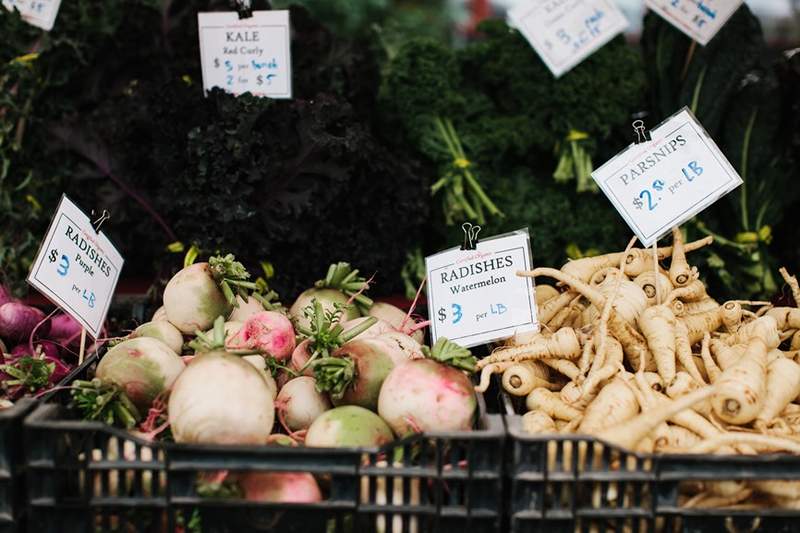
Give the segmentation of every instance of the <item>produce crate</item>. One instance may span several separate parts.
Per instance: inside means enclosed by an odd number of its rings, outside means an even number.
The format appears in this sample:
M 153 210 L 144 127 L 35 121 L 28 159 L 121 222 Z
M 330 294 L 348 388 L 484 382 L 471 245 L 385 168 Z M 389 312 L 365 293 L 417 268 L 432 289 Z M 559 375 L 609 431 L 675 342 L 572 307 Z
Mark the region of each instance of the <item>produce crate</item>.
M 418 435 L 375 449 L 323 449 L 268 446 L 264 447 L 157 444 L 141 441 L 125 431 L 94 422 L 81 421 L 60 404 L 41 405 L 26 420 L 31 531 L 175 531 L 238 532 L 274 530 L 343 532 L 358 531 L 413 532 L 444 531 L 463 526 L 472 531 L 501 531 L 502 455 L 505 432 L 501 415 L 486 415 L 481 401 L 479 428 L 471 432 Z M 245 472 L 283 473 L 288 472 L 311 472 L 320 484 L 322 502 L 297 504 L 253 502 L 223 494 L 208 495 L 206 482 L 223 472 L 230 478 Z
M 685 494 L 699 483 L 715 483 L 742 480 L 796 480 L 800 494 L 800 457 L 782 454 L 746 456 L 638 454 L 607 444 L 587 435 L 556 435 L 536 436 L 523 432 L 520 415 L 514 414 L 514 402 L 506 398 L 508 440 L 507 465 L 510 487 L 507 510 L 511 532 L 596 532 L 615 531 L 637 533 L 704 533 L 712 531 L 745 532 L 795 532 L 800 530 L 800 506 L 792 510 L 790 504 L 779 508 L 748 498 L 747 504 L 732 508 L 719 507 L 688 508 Z
M 23 398 L 16 402 L 13 407 L 0 411 L 0 533 L 25 531 L 25 468 L 23 434 L 23 423 L 26 416 L 33 411 L 40 401 L 32 398 Z M 94 364 L 97 355 L 93 355 L 85 360 L 83 364 L 76 368 L 60 382 L 58 386 L 63 386 L 79 376 L 84 375 L 89 367 Z M 45 401 L 53 396 L 56 392 L 49 392 L 43 395 L 41 401 Z

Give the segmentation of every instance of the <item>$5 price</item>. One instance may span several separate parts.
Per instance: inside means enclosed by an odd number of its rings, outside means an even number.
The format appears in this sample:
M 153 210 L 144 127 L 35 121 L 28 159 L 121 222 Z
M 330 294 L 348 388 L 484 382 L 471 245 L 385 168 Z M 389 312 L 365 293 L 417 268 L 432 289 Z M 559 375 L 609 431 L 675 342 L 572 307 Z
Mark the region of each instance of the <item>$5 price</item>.
M 460 322 L 463 317 L 463 313 L 461 305 L 455 303 L 451 304 L 452 320 L 451 324 L 456 324 Z M 447 319 L 447 312 L 445 307 L 440 307 L 437 312 L 437 317 L 439 322 L 444 323 Z

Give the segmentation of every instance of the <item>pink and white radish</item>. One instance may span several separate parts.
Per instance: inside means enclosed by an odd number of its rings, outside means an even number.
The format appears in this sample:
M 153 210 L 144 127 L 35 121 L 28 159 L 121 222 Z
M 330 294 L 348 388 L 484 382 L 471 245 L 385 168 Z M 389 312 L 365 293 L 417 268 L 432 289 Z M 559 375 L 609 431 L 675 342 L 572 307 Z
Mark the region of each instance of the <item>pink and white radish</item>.
M 467 350 L 441 337 L 431 351 L 431 359 L 421 359 L 408 361 L 395 367 L 383 382 L 378 401 L 378 412 L 399 438 L 414 433 L 432 431 L 467 431 L 471 429 L 477 406 L 477 402 L 471 381 L 463 371 L 474 366 L 474 359 Z
M 315 378 L 300 376 L 289 381 L 282 387 L 276 399 L 276 407 L 278 411 L 278 418 L 287 431 L 294 432 L 308 429 L 315 419 L 323 413 L 331 408 L 331 404 L 326 395 L 316 390 Z
M 148 409 L 155 398 L 171 387 L 179 375 L 184 371 L 185 365 L 175 351 L 158 339 L 141 337 L 123 341 L 112 348 L 104 355 L 97 366 L 96 377 L 103 382 L 118 386 L 136 407 L 144 410 Z
M 168 320 L 167 316 L 166 311 L 163 305 L 162 305 L 154 312 L 151 318 L 151 322 L 160 321 L 166 321 Z
M 279 503 L 315 503 L 322 500 L 322 493 L 313 475 L 305 472 L 247 472 L 236 476 L 239 486 L 242 490 L 245 499 L 249 501 Z
M 379 446 L 391 442 L 394 438 L 391 430 L 384 420 L 370 410 L 357 406 L 342 406 L 328 410 L 315 419 L 307 431 L 305 439 L 305 445 L 311 447 L 367 447 Z
M 156 321 L 143 324 L 137 327 L 128 337 L 133 338 L 145 337 L 158 339 L 171 348 L 176 353 L 181 355 L 183 347 L 183 336 L 179 330 L 168 321 Z
M 274 311 L 262 311 L 249 317 L 239 330 L 228 342 L 228 348 L 236 350 L 254 350 L 270 356 L 279 361 L 287 359 L 295 348 L 295 332 L 291 322 L 285 315 Z
M 237 304 L 228 318 L 229 321 L 244 322 L 253 315 L 264 311 L 265 309 L 261 302 L 256 298 L 251 296 L 244 298 L 241 296 L 237 295 L 236 300 Z
M 410 336 L 421 345 L 424 341 L 424 334 L 422 329 L 415 328 L 416 322 L 408 316 L 408 314 L 399 308 L 391 304 L 384 302 L 375 302 L 369 310 L 367 315 L 375 317 L 390 324 L 395 330 Z

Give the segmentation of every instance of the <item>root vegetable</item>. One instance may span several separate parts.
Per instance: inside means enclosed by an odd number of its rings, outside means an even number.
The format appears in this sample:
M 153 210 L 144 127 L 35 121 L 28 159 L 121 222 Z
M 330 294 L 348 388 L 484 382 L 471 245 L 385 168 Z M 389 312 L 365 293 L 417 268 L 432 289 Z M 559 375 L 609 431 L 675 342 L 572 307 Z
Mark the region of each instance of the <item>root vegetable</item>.
M 740 302 L 728 301 L 723 304 L 720 308 L 722 324 L 729 333 L 735 333 L 741 324 L 743 311 Z
M 96 375 L 101 381 L 118 386 L 137 407 L 146 411 L 157 396 L 170 388 L 185 368 L 183 361 L 171 348 L 158 339 L 142 337 L 123 341 L 112 348 L 103 356 L 97 367 Z
M 526 397 L 526 406 L 530 411 L 538 410 L 543 412 L 555 419 L 570 421 L 578 417 L 582 414 L 579 410 L 563 402 L 559 395 L 544 388 L 536 388 Z
M 368 342 L 372 342 L 379 343 L 384 346 L 387 353 L 396 365 L 410 359 L 424 358 L 423 348 L 413 337 L 397 331 L 391 331 L 380 335 Z
M 639 411 L 639 405 L 636 397 L 629 386 L 625 383 L 621 377 L 616 377 L 600 390 L 596 398 L 587 406 L 581 423 L 578 428 L 578 432 L 586 434 L 594 434 L 606 427 L 615 425 L 634 417 Z
M 661 405 L 654 409 L 649 410 L 621 423 L 606 427 L 596 434 L 600 439 L 623 448 L 632 449 L 651 431 L 671 417 L 692 406 L 715 393 L 715 386 L 707 386 L 692 392 L 680 398 Z
M 322 494 L 316 481 L 311 474 L 304 472 L 246 472 L 236 476 L 237 482 L 243 492 L 245 500 L 257 502 L 284 503 L 314 503 L 322 501 Z
M 626 275 L 631 277 L 635 277 L 646 271 L 654 269 L 653 256 L 651 250 L 633 248 L 626 253 L 624 259 L 624 267 Z M 684 244 L 684 253 L 692 252 L 712 243 L 713 239 L 709 236 L 699 240 Z M 673 255 L 673 247 L 672 246 L 658 248 L 657 253 L 657 259 L 661 261 Z
M 513 364 L 503 372 L 502 379 L 502 385 L 505 390 L 511 394 L 517 396 L 525 396 L 531 392 L 535 387 L 547 387 L 552 385 L 548 382 L 549 372 L 547 367 L 536 361 L 525 361 L 525 362 Z
M 571 328 L 562 328 L 550 337 L 538 336 L 530 343 L 525 345 L 501 348 L 479 361 L 475 367 L 479 370 L 488 364 L 507 361 L 513 361 L 517 362 L 535 359 L 556 358 L 577 358 L 581 352 L 581 346 L 575 331 Z
M 556 288 L 550 285 L 540 284 L 535 285 L 535 300 L 539 306 L 553 298 L 559 297 L 560 292 Z
M 680 300 L 673 300 L 673 302 L 678 302 L 683 305 L 685 314 L 699 314 L 716 309 L 720 306 L 713 298 L 707 297 L 701 300 L 692 302 L 683 302 Z
M 383 419 L 371 411 L 357 406 L 342 406 L 328 410 L 315 419 L 306 433 L 305 444 L 310 447 L 368 447 L 379 446 L 391 442 L 394 438 L 391 429 Z
M 80 343 L 80 338 L 82 330 L 82 326 L 70 315 L 63 313 L 58 313 L 49 320 L 50 328 L 47 337 L 67 348 L 78 348 Z
M 675 376 L 676 368 L 675 342 L 676 336 L 676 320 L 670 308 L 664 305 L 657 305 L 645 309 L 638 318 L 639 326 L 647 341 L 648 346 L 655 359 L 657 369 L 664 383 L 670 383 Z
M 537 303 L 538 313 L 537 313 L 540 323 L 545 324 L 549 322 L 564 308 L 570 304 L 577 295 L 577 293 L 572 291 L 566 291 L 551 299 L 550 299 L 543 303 Z
M 168 321 L 157 321 L 145 323 L 139 326 L 128 337 L 133 338 L 145 337 L 158 339 L 168 346 L 178 355 L 182 354 L 183 342 L 183 337 L 180 331 Z
M 316 391 L 316 382 L 312 377 L 300 376 L 289 381 L 282 387 L 276 399 L 277 408 L 279 413 L 279 418 L 288 431 L 294 432 L 308 428 L 318 416 L 331 408 L 331 404 L 326 395 Z
M 771 309 L 766 312 L 766 316 L 772 317 L 776 322 L 776 326 L 781 332 L 790 329 L 800 329 L 800 308 L 784 307 L 777 307 Z
M 160 321 L 166 321 L 168 320 L 164 306 L 162 305 L 154 312 L 151 318 L 151 322 Z
M 233 260 L 233 255 L 224 258 L 214 257 L 207 263 L 197 263 L 187 266 L 172 277 L 165 288 L 163 301 L 167 319 L 184 334 L 191 334 L 198 330 L 203 331 L 211 327 L 217 316 L 230 316 L 235 300 L 233 293 L 226 295 L 220 285 L 227 279 L 245 279 L 249 276 L 241 265 Z
M 679 287 L 684 286 L 692 280 L 692 270 L 686 260 L 683 237 L 681 230 L 676 227 L 672 228 L 673 242 L 673 251 L 670 264 L 669 275 L 670 280 L 674 286 Z
M 20 302 L 11 301 L 0 305 L 0 337 L 13 342 L 18 342 L 27 340 L 34 328 L 45 319 L 45 315 L 41 310 L 24 304 Z M 46 336 L 50 326 L 48 322 L 44 322 L 37 331 L 38 336 Z
M 314 373 L 319 390 L 329 392 L 334 405 L 357 405 L 375 411 L 378 405 L 378 397 L 385 379 L 396 365 L 385 344 L 374 338 L 358 339 L 349 342 L 334 352 L 331 357 L 322 358 L 313 363 Z
M 251 296 L 245 298 L 240 295 L 236 295 L 236 304 L 227 321 L 241 322 L 242 324 L 255 314 L 265 311 L 263 304 L 256 298 Z
M 416 432 L 439 431 L 470 431 L 477 404 L 472 384 L 463 371 L 430 359 L 419 359 L 409 361 L 395 367 L 386 378 L 381 388 L 378 403 L 378 412 L 399 438 Z
M 668 303 L 673 300 L 679 299 L 685 303 L 690 302 L 698 302 L 706 300 L 708 298 L 705 285 L 698 279 L 694 279 L 685 286 L 676 288 L 668 295 L 666 301 L 663 303 Z
M 174 383 L 168 405 L 169 421 L 175 441 L 179 443 L 228 444 L 254 445 L 265 444 L 271 433 L 274 420 L 274 404 L 271 392 L 258 370 L 240 357 L 221 351 L 213 351 L 197 355 Z
M 230 341 L 230 347 L 234 349 L 244 349 L 255 350 L 268 355 L 279 361 L 289 358 L 295 348 L 295 333 L 291 322 L 285 315 L 272 311 L 264 311 L 251 315 L 236 334 Z
M 656 298 L 658 294 L 664 296 L 668 294 L 673 290 L 673 286 L 668 276 L 660 272 L 656 275 L 652 269 L 641 274 L 634 279 L 634 283 L 640 287 L 646 296 L 648 305 L 657 305 Z
M 716 391 L 712 399 L 712 406 L 716 415 L 722 420 L 730 424 L 746 424 L 754 420 L 760 412 L 763 406 L 766 393 L 766 361 L 767 347 L 761 338 L 756 337 L 751 339 L 744 354 L 735 365 L 725 370 L 715 383 Z
M 675 343 L 676 357 L 683 369 L 685 369 L 689 376 L 699 384 L 705 384 L 704 379 L 697 366 L 692 351 L 688 332 L 685 323 L 676 319 L 675 330 Z
M 556 425 L 553 419 L 546 412 L 539 410 L 532 410 L 523 415 L 521 421 L 522 429 L 528 433 L 532 434 L 553 433 L 557 433 Z
M 259 371 L 266 383 L 273 399 L 277 396 L 278 388 L 276 381 L 273 377 L 269 370 L 264 356 L 256 354 L 257 355 L 242 356 L 242 359 L 250 364 Z
M 330 264 L 326 277 L 316 282 L 314 287 L 303 292 L 290 308 L 289 312 L 292 319 L 301 331 L 310 328 L 311 322 L 305 310 L 314 304 L 315 300 L 319 302 L 326 313 L 333 313 L 338 306 L 345 311 L 339 322 L 344 322 L 360 316 L 366 313 L 373 303 L 363 292 L 369 287 L 369 281 L 359 276 L 359 270 L 351 268 L 350 264 L 343 262 Z
M 384 322 L 389 324 L 395 331 L 408 335 L 420 344 L 424 342 L 424 332 L 420 329 L 412 329 L 416 324 L 414 320 L 407 319 L 407 313 L 395 306 L 385 302 L 375 302 L 370 308 L 368 312 L 368 316 L 373 316 Z
M 776 321 L 772 316 L 762 316 L 743 325 L 738 329 L 736 333 L 725 338 L 725 342 L 730 345 L 747 343 L 751 338 L 760 338 L 766 345 L 768 350 L 776 348 L 780 345 L 780 339 Z
M 800 365 L 789 359 L 781 357 L 770 362 L 767 368 L 766 392 L 762 408 L 756 419 L 756 426 L 765 426 L 769 424 L 793 401 L 800 395 Z
M 356 307 L 348 304 L 349 299 L 346 295 L 339 291 L 334 289 L 321 289 L 313 288 L 307 290 L 301 294 L 290 308 L 289 311 L 290 316 L 298 328 L 310 328 L 310 319 L 306 316 L 305 311 L 315 300 L 319 302 L 325 312 L 334 312 L 337 305 L 342 306 L 344 313 L 340 322 L 345 322 L 359 317 L 360 313 Z
M 738 344 L 733 346 L 729 346 L 723 342 L 717 339 L 712 339 L 710 342 L 710 349 L 720 369 L 724 371 L 736 364 L 746 350 L 747 346 L 742 344 Z

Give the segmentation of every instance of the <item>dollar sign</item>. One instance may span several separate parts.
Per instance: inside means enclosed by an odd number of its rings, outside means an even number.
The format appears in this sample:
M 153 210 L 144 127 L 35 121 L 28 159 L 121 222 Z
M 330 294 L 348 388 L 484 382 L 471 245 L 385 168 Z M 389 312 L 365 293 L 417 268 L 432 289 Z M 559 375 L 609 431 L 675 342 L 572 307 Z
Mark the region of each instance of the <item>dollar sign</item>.
M 637 197 L 634 197 L 633 204 L 634 205 L 636 209 L 642 209 L 643 205 L 643 203 L 641 199 Z
M 263 80 L 262 75 L 258 75 L 257 78 L 257 83 L 259 86 L 263 84 Z
M 58 253 L 57 249 L 52 249 L 50 253 L 48 258 L 50 263 L 52 263 L 56 261 L 58 254 Z
M 447 316 L 446 311 L 444 307 L 440 307 L 438 310 L 437 314 L 438 316 L 438 320 L 443 323 L 446 320 Z
M 214 67 L 217 68 L 220 66 L 220 63 L 218 58 L 215 58 L 214 61 Z

